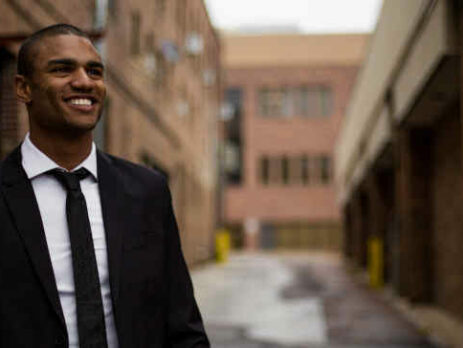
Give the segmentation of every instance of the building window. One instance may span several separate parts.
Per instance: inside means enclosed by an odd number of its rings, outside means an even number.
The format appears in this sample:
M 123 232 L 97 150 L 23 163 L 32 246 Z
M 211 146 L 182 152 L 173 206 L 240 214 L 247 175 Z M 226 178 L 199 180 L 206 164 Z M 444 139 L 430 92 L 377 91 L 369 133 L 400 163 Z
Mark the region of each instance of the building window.
M 232 158 L 232 160 L 227 160 L 225 170 L 228 184 L 240 184 L 242 179 L 242 155 L 241 132 L 241 125 L 243 101 L 242 88 L 228 88 L 225 93 L 225 102 L 227 106 L 227 116 L 224 120 L 225 138 L 226 148 L 225 159 Z
M 291 112 L 290 108 L 291 104 L 289 98 L 290 97 L 289 92 L 286 88 L 272 89 L 266 89 L 266 88 L 259 91 L 259 111 L 262 116 L 271 117 L 286 117 L 290 116 Z
M 186 21 L 187 1 L 185 0 L 177 0 L 176 3 L 176 20 L 178 28 L 179 28 L 180 34 L 182 37 L 185 33 L 186 25 Z
M 99 149 L 107 151 L 109 143 L 108 138 L 109 131 L 108 126 L 111 113 L 111 96 L 106 96 L 104 103 L 103 114 L 96 126 L 93 132 L 93 137 L 94 141 Z
M 282 164 L 281 157 L 270 157 L 269 160 L 269 183 L 273 185 L 277 185 L 281 184 L 282 178 Z
M 147 52 L 151 53 L 155 51 L 155 37 L 153 32 L 150 32 L 145 35 L 145 48 Z
M 291 117 L 324 117 L 329 116 L 332 112 L 332 93 L 331 89 L 325 86 L 301 86 L 297 87 L 261 88 L 258 92 L 258 107 L 260 115 L 266 117 L 284 118 Z
M 108 0 L 108 10 L 109 14 L 113 17 L 116 17 L 117 8 L 118 4 L 117 5 L 117 0 Z
M 321 184 L 328 184 L 331 180 L 331 162 L 329 157 L 325 156 L 320 156 L 319 159 L 320 180 Z
M 155 86 L 158 91 L 163 90 L 167 91 L 166 84 L 167 86 L 168 66 L 167 61 L 166 61 L 164 56 L 161 51 L 156 49 L 154 53 L 154 78 Z
M 291 156 L 269 156 L 263 155 L 259 161 L 259 181 L 264 185 L 276 185 L 295 186 L 299 185 L 306 186 L 313 183 L 318 184 L 327 185 L 331 183 L 332 179 L 331 158 L 329 156 L 323 155 L 311 158 L 307 155 Z
M 304 155 L 301 158 L 300 156 L 301 166 L 301 181 L 302 185 L 307 185 L 309 182 L 309 160 L 308 156 Z
M 307 89 L 306 98 L 307 108 L 302 116 L 309 117 L 324 117 L 329 116 L 332 112 L 332 94 L 331 89 L 324 86 L 315 86 Z
M 16 63 L 13 55 L 9 52 L 1 47 L 0 48 L 0 160 L 17 146 L 18 138 L 18 105 L 14 91 L 13 81 L 16 71 Z
M 333 111 L 333 99 L 332 92 L 330 88 L 325 87 L 320 89 L 320 94 L 321 112 L 321 116 L 326 116 L 330 115 Z
M 130 43 L 131 49 L 131 54 L 134 55 L 140 54 L 141 50 L 141 42 L 140 38 L 141 32 L 141 19 L 139 11 L 133 11 L 131 17 L 131 39 Z
M 261 162 L 260 169 L 260 177 L 262 184 L 267 185 L 269 182 L 269 161 L 268 157 L 262 157 L 260 161 Z
M 306 116 L 309 112 L 309 107 L 308 98 L 309 92 L 308 87 L 304 86 L 299 88 L 294 92 L 295 94 L 295 107 L 297 111 L 302 116 Z
M 289 183 L 290 174 L 289 171 L 290 171 L 289 164 L 289 160 L 287 156 L 283 156 L 281 160 L 282 174 L 282 184 L 284 185 L 288 185 Z
M 289 157 L 289 185 L 299 185 L 301 182 L 301 172 L 300 167 L 301 169 L 300 161 L 298 157 L 292 156 L 293 157 Z
M 158 18 L 161 18 L 164 14 L 166 6 L 166 0 L 156 0 L 155 3 L 155 9 L 156 13 L 158 16 Z

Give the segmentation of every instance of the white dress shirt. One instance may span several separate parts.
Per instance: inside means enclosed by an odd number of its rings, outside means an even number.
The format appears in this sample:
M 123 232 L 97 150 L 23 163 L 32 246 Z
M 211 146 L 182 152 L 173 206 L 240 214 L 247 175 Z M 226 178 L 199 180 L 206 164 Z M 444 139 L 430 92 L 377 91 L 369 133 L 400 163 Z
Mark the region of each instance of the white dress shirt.
M 62 309 L 64 314 L 69 340 L 69 347 L 78 348 L 78 338 L 76 308 L 71 249 L 65 209 L 65 205 L 67 192 L 55 177 L 44 173 L 52 169 L 61 167 L 37 148 L 30 140 L 28 133 L 21 147 L 22 159 L 22 165 L 28 177 L 31 181 L 38 205 L 42 221 Z M 94 245 L 105 316 L 106 331 L 109 348 L 117 348 L 118 344 L 114 321 L 110 291 L 106 242 L 98 184 L 96 148 L 93 143 L 90 155 L 80 164 L 74 170 L 84 167 L 92 174 L 81 180 L 81 189 L 85 197 Z

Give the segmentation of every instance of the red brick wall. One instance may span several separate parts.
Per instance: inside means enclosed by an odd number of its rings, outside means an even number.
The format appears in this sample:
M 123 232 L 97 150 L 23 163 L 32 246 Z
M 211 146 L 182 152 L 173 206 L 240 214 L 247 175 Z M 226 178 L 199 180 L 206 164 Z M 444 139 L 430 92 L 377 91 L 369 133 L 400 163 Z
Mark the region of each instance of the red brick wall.
M 58 22 L 76 25 L 83 29 L 88 30 L 92 28 L 94 18 L 93 14 L 94 10 L 94 0 L 70 1 L 44 1 L 37 0 L 33 1 L 29 0 L 11 0 L 9 1 L 0 1 L 0 11 L 1 15 L 0 26 L 0 36 L 6 36 L 22 34 L 29 34 L 45 26 L 53 24 Z
M 306 186 L 263 186 L 258 179 L 258 164 L 261 156 L 295 156 L 305 154 L 310 155 L 332 154 L 336 137 L 357 71 L 357 67 L 308 66 L 304 67 L 229 69 L 226 74 L 228 87 L 240 87 L 244 90 L 242 132 L 244 151 L 244 179 L 241 186 L 227 188 L 226 193 L 225 214 L 227 221 L 240 222 L 249 216 L 274 221 L 290 221 L 295 219 L 320 220 L 339 220 L 340 213 L 335 201 L 334 184 L 325 186 L 318 184 Z M 311 118 L 266 119 L 257 115 L 258 89 L 263 86 L 270 87 L 295 86 L 302 85 L 323 85 L 331 87 L 334 95 L 334 112 L 329 118 Z
M 14 84 L 13 84 L 16 68 L 14 57 L 5 50 L 0 47 L 0 127 L 0 158 L 2 158 L 12 150 L 17 145 L 18 129 L 17 104 L 14 91 Z
M 434 298 L 436 303 L 463 318 L 463 259 L 462 255 L 463 241 L 462 199 L 461 194 L 462 190 L 461 183 L 461 147 L 459 113 L 458 107 L 454 107 L 444 117 L 435 129 L 435 144 L 434 148 L 435 168 L 433 188 L 434 192 L 434 200 L 433 204 L 434 222 L 433 250 L 434 254 L 433 262 L 434 272 Z
M 219 101 L 219 83 L 206 87 L 202 75 L 204 69 L 218 69 L 214 72 L 219 76 L 219 44 L 209 20 L 202 0 L 176 1 L 165 1 L 164 10 L 158 6 L 159 1 L 133 0 L 133 1 L 115 1 L 116 6 L 110 15 L 105 40 L 106 45 L 107 65 L 110 71 L 107 81 L 111 107 L 107 115 L 108 125 L 108 151 L 136 162 L 144 156 L 168 173 L 178 223 L 180 228 L 183 250 L 188 262 L 194 262 L 211 257 L 213 248 L 215 190 L 214 143 L 215 124 Z M 187 56 L 184 50 L 186 34 L 192 31 L 200 32 L 204 40 L 204 52 L 197 56 Z M 177 63 L 162 61 L 161 45 L 164 40 L 169 40 L 177 45 L 180 57 Z M 132 17 L 135 13 L 140 16 L 140 53 L 132 52 Z M 146 59 L 153 52 L 156 56 L 156 70 L 151 72 L 145 68 Z M 178 111 L 178 106 L 181 101 L 189 103 L 188 112 L 181 116 Z M 183 11 L 186 21 L 180 26 L 178 15 L 179 5 Z
M 215 225 L 215 124 L 220 102 L 220 42 L 209 20 L 203 0 L 189 0 L 165 1 L 165 11 L 159 8 L 160 1 L 139 0 L 127 1 L 117 0 L 112 3 L 102 41 L 104 46 L 103 55 L 106 62 L 106 82 L 109 100 L 105 116 L 105 151 L 136 162 L 144 162 L 144 156 L 168 173 L 175 207 L 180 228 L 184 251 L 188 262 L 203 260 L 213 255 L 213 236 Z M 30 0 L 0 0 L 0 50 L 2 46 L 15 56 L 21 39 L 41 27 L 58 22 L 69 22 L 87 30 L 92 30 L 95 17 L 95 0 L 70 1 Z M 167 38 L 177 44 L 180 56 L 179 62 L 166 64 L 165 78 L 161 79 L 146 67 L 146 59 L 155 50 L 160 55 L 160 45 Z M 196 56 L 186 55 L 184 48 L 186 34 L 193 31 L 200 33 L 204 41 L 204 51 Z M 140 18 L 140 53 L 132 52 L 132 16 L 136 12 Z M 15 144 L 19 142 L 28 127 L 22 106 L 16 118 L 19 124 Z M 185 99 L 190 103 L 188 115 L 179 115 L 178 104 Z M 203 73 L 206 69 L 215 73 L 217 80 L 212 84 L 204 82 Z M 4 103 L 7 95 L 2 89 L 0 93 L 0 103 Z M 0 128 L 0 138 L 5 139 L 4 130 Z M 159 59 L 156 63 L 159 71 L 162 64 Z

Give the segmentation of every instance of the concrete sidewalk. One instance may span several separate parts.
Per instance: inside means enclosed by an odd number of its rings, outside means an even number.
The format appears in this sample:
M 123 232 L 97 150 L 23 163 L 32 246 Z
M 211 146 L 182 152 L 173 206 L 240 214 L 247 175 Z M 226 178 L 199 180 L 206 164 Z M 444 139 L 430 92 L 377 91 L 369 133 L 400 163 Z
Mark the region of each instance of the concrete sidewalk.
M 210 264 L 195 270 L 192 274 L 196 294 L 213 347 L 221 348 L 288 347 L 431 347 L 427 340 L 395 309 L 390 306 L 379 296 L 356 282 L 345 272 L 341 261 L 336 255 L 319 253 L 244 253 L 232 255 L 228 263 L 219 265 Z

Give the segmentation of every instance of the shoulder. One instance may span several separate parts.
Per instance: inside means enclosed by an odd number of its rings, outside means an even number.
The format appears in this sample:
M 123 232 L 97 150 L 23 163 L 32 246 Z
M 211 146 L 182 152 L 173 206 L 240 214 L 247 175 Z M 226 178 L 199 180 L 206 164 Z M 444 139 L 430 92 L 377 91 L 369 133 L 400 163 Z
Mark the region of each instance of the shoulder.
M 11 183 L 21 179 L 25 173 L 22 173 L 21 156 L 20 146 L 17 147 L 3 159 L 0 162 L 0 188 L 5 182 L 8 186 Z
M 112 155 L 99 151 L 98 150 L 98 161 L 105 162 L 113 173 L 116 173 L 125 186 L 129 187 L 131 192 L 138 192 L 145 194 L 149 194 L 153 192 L 159 193 L 163 193 L 170 197 L 170 194 L 166 178 L 164 175 L 154 169 L 146 167 Z
M 2 161 L 4 160 L 0 161 L 0 193 L 4 192 L 3 191 L 3 181 L 4 183 L 3 176 L 3 167 L 4 161 Z

